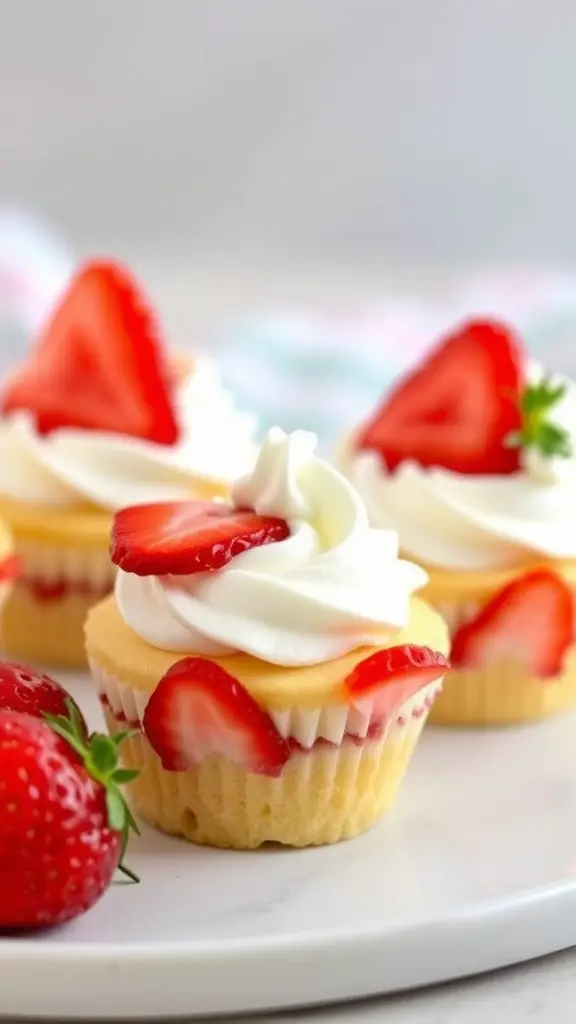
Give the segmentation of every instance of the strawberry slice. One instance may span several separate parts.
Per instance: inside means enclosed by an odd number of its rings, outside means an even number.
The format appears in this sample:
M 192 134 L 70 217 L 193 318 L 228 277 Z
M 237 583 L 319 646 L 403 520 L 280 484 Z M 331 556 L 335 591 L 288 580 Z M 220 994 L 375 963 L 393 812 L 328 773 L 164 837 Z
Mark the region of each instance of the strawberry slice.
M 537 569 L 517 578 L 492 598 L 476 617 L 461 627 L 452 640 L 451 664 L 455 668 L 479 669 L 499 658 L 509 658 L 525 663 L 532 676 L 541 679 L 554 678 L 561 672 L 564 655 L 574 641 L 574 608 L 572 591 L 563 579 L 547 569 Z
M 159 682 L 146 707 L 143 722 L 144 731 L 152 747 L 160 758 L 165 769 L 171 771 L 185 771 L 214 754 L 222 755 L 250 772 L 278 777 L 290 755 L 289 745 L 277 730 L 271 719 L 239 682 L 219 665 L 200 657 L 188 657 L 174 664 Z
M 507 436 L 521 429 L 520 399 L 524 384 L 524 360 L 519 341 L 509 329 L 497 323 L 473 321 L 466 323 L 439 344 L 420 367 L 399 382 L 372 418 L 361 431 L 356 441 L 357 450 L 373 449 L 383 457 L 389 471 L 394 471 L 403 461 L 412 460 L 424 467 L 438 466 L 467 475 L 492 474 L 511 474 L 519 469 L 519 451 L 505 444 Z
M 250 510 L 238 510 L 227 504 L 208 501 L 181 501 L 156 503 L 125 508 L 116 514 L 113 526 L 111 556 L 113 562 L 125 571 L 141 576 L 154 575 L 185 575 L 222 569 L 233 558 L 252 548 L 284 540 L 289 536 L 289 527 L 283 519 L 261 516 Z
M 76 274 L 54 311 L 29 359 L 8 383 L 0 399 L 0 411 L 5 414 L 25 409 L 34 415 L 38 432 L 45 434 L 62 427 L 107 431 L 169 445 L 178 441 L 178 428 L 172 403 L 169 370 L 163 354 L 154 318 L 137 284 L 124 268 L 112 262 L 90 261 Z
M 365 697 L 374 697 L 374 705 L 372 715 L 374 721 L 389 721 L 405 703 L 420 690 L 435 680 L 441 678 L 450 666 L 443 654 L 426 647 L 407 644 L 393 647 L 377 652 L 358 664 L 344 682 L 349 698 L 356 702 Z

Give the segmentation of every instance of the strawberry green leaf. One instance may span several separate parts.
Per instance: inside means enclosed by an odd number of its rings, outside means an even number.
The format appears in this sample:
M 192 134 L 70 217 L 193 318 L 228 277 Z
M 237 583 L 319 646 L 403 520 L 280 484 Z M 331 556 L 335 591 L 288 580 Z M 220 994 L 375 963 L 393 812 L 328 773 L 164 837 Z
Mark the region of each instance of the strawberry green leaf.
M 116 746 L 118 748 L 123 745 L 126 739 L 130 738 L 135 734 L 134 730 L 129 729 L 117 733 L 110 737 L 111 740 Z
M 90 740 L 90 755 L 93 763 L 99 774 L 106 775 L 113 771 L 117 767 L 118 757 L 118 751 L 116 745 L 111 741 L 109 737 L 101 734 L 94 734 Z
M 69 722 L 74 733 L 78 735 L 83 735 L 84 729 L 83 723 L 77 705 L 69 696 L 65 702 L 66 710 L 67 708 Z
M 88 774 L 104 788 L 109 829 L 121 833 L 121 853 L 118 869 L 132 881 L 139 881 L 138 877 L 124 864 L 124 857 L 131 831 L 139 835 L 139 829 L 120 787 L 124 784 L 134 780 L 140 773 L 135 769 L 125 769 L 119 766 L 120 749 L 125 740 L 134 735 L 133 730 L 126 730 L 111 737 L 94 732 L 87 740 L 80 717 L 70 702 L 67 706 L 69 717 L 44 715 L 45 720 L 58 735 L 70 745 L 80 758 Z
M 128 805 L 126 805 L 126 817 L 127 823 L 130 829 L 140 836 L 140 830 L 137 823 L 134 818 L 130 809 Z
M 125 801 L 120 792 L 114 787 L 108 787 L 106 794 L 106 801 L 109 827 L 115 831 L 124 831 L 126 823 Z
M 568 432 L 554 421 L 554 409 L 566 393 L 566 386 L 563 382 L 553 383 L 548 377 L 525 388 L 520 400 L 520 409 L 522 417 L 521 429 L 508 435 L 505 442 L 507 447 L 534 448 L 542 455 L 548 458 L 554 457 L 569 458 L 573 453 L 572 441 Z
M 125 769 L 121 768 L 116 770 L 114 774 L 114 780 L 119 785 L 127 784 L 136 779 L 140 773 L 139 769 Z

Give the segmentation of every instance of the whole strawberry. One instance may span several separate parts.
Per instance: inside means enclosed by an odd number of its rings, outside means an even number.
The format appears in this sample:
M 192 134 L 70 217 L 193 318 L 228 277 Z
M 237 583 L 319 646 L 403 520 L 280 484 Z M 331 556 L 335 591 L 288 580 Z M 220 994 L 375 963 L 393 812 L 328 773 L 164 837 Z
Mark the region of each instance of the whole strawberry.
M 49 676 L 21 663 L 0 661 L 0 710 L 12 710 L 40 717 L 47 715 L 69 717 L 69 709 L 72 705 L 78 721 L 82 723 L 83 732 L 87 736 L 88 730 L 79 708 L 64 688 L 56 681 Z
M 87 911 L 107 889 L 118 866 L 132 880 L 138 879 L 121 863 L 130 828 L 137 828 L 119 787 L 136 776 L 138 772 L 117 768 L 119 748 L 126 734 L 112 738 L 94 733 L 87 741 L 73 705 L 69 705 L 69 718 L 61 716 L 44 721 L 27 714 L 0 709 L 0 929 L 7 930 L 38 928 L 63 923 Z

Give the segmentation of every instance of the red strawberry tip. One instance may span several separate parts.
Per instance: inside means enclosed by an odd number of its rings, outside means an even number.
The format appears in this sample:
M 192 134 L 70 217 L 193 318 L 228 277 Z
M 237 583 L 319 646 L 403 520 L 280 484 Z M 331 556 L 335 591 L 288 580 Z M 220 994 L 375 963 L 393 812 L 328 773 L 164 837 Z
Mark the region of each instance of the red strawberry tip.
M 137 883 L 141 879 L 123 862 L 131 832 L 140 835 L 139 828 L 132 814 L 121 787 L 137 778 L 140 773 L 138 769 L 126 769 L 119 766 L 120 749 L 125 740 L 134 735 L 134 730 L 127 730 L 111 736 L 95 732 L 86 739 L 82 719 L 77 706 L 70 697 L 66 702 L 67 715 L 43 715 L 44 719 L 54 732 L 64 739 L 80 758 L 88 774 L 105 789 L 107 814 L 109 828 L 122 835 L 121 852 L 118 868 L 130 881 Z

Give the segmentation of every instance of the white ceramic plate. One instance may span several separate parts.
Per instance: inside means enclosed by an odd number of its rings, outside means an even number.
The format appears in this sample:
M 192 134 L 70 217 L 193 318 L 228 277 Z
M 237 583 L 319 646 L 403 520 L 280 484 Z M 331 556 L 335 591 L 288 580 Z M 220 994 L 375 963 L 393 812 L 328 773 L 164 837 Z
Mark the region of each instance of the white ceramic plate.
M 75 924 L 41 937 L 0 941 L 0 1012 L 4 1015 L 67 1018 L 151 1018 L 278 1009 L 379 994 L 488 970 L 576 944 L 576 716 L 543 725 L 488 733 L 429 730 L 422 741 L 396 812 L 366 836 L 334 848 L 296 852 L 273 850 L 245 854 L 202 849 L 147 831 L 132 847 L 130 861 L 143 878 L 139 887 L 117 883 L 94 910 Z M 87 682 L 76 679 L 70 687 L 97 720 L 99 716 Z

